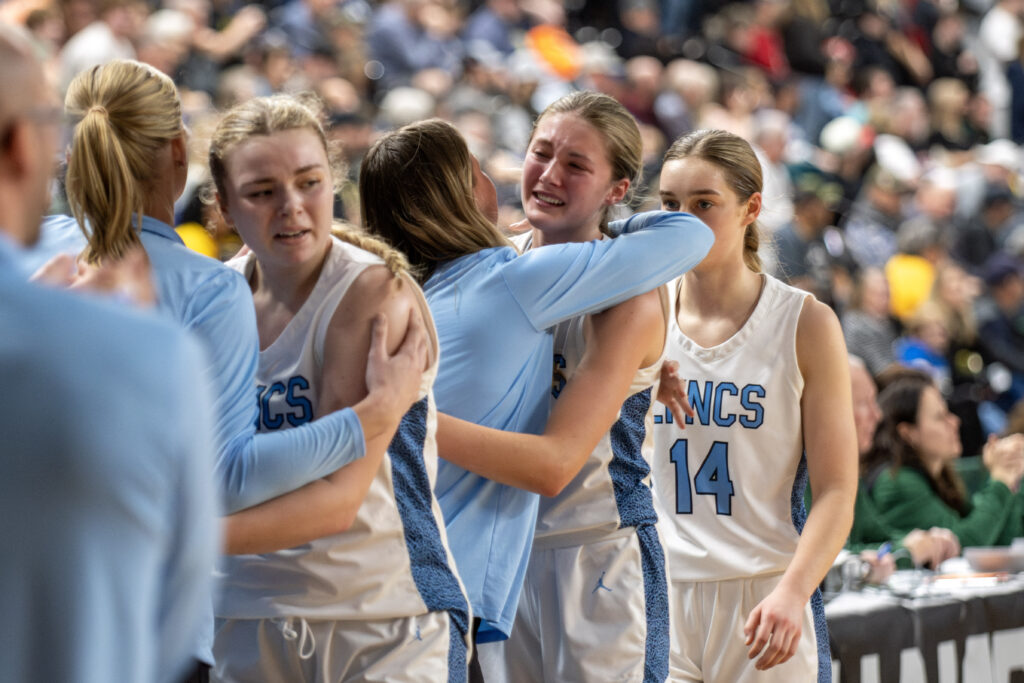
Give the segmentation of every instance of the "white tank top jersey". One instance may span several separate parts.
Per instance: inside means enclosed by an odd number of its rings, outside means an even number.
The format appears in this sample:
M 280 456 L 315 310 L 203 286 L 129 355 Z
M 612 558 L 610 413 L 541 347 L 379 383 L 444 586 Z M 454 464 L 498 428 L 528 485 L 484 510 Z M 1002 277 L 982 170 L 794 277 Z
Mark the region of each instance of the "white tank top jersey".
M 667 359 L 677 361 L 696 418 L 685 418 L 686 429 L 680 429 L 679 419 L 659 403 L 654 427 L 656 452 L 654 479 L 663 539 L 668 553 L 671 577 L 675 581 L 725 580 L 783 572 L 791 561 L 806 515 L 802 501 L 807 479 L 800 404 L 804 384 L 796 356 L 796 328 L 803 305 L 810 295 L 765 274 L 763 289 L 752 314 L 739 331 L 723 343 L 711 348 L 700 347 L 680 330 L 673 312 Z M 674 312 L 679 283 L 670 283 Z
M 665 342 L 660 356 L 654 363 L 637 371 L 630 385 L 629 394 L 609 432 L 605 433 L 581 470 L 557 497 L 541 497 L 534 547 L 549 548 L 586 543 L 603 539 L 644 524 L 654 524 L 657 518 L 651 488 L 651 466 L 654 449 L 653 432 L 656 396 L 662 365 L 669 347 Z M 586 350 L 585 328 L 587 316 L 578 316 L 561 323 L 554 329 L 554 370 L 552 390 L 553 404 L 578 367 Z M 668 288 L 662 285 L 659 291 L 667 331 L 671 312 Z M 519 250 L 526 251 L 532 246 L 531 232 L 512 238 Z
M 322 620 L 366 620 L 398 618 L 445 610 L 451 612 L 465 634 L 469 608 L 447 544 L 442 514 L 432 493 L 437 471 L 436 416 L 431 390 L 438 366 L 437 337 L 427 304 L 418 285 L 404 276 L 417 298 L 436 353 L 420 387 L 420 399 L 405 416 L 349 531 L 276 553 L 224 557 L 218 571 L 221 587 L 217 616 L 228 618 L 262 618 L 293 616 Z M 346 291 L 367 266 L 383 263 L 377 256 L 335 238 L 328 258 L 310 296 L 278 338 L 260 354 L 258 377 L 260 409 L 259 432 L 300 425 L 319 416 L 317 379 L 321 376 L 324 340 L 331 317 Z M 252 253 L 228 263 L 248 277 L 255 263 Z

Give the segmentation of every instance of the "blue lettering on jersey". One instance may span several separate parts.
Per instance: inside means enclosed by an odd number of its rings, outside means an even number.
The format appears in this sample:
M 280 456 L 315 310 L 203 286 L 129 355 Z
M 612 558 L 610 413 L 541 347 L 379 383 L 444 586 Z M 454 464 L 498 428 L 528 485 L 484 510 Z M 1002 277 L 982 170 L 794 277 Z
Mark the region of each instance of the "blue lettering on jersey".
M 557 398 L 566 385 L 567 381 L 564 375 L 560 370 L 566 369 L 566 359 L 560 354 L 554 354 L 554 365 L 552 385 L 552 393 L 553 397 Z
M 299 426 L 311 421 L 314 417 L 312 404 L 308 397 L 297 392 L 309 391 L 310 382 L 304 376 L 295 376 L 288 380 L 287 385 L 281 382 L 276 382 L 268 387 L 264 386 L 258 386 L 260 414 L 257 422 L 266 430 L 274 430 L 282 428 L 286 418 L 290 426 Z M 285 404 L 289 409 L 285 411 L 274 412 L 271 406 L 271 400 L 278 395 L 283 395 Z
M 282 383 L 276 382 L 266 389 L 261 399 L 260 405 L 263 428 L 272 430 L 279 429 L 283 424 L 283 419 L 281 415 L 270 416 L 270 400 L 276 394 L 284 394 L 286 386 Z
M 313 412 L 312 404 L 308 398 L 302 395 L 296 395 L 296 390 L 304 391 L 308 391 L 310 387 L 308 380 L 300 375 L 289 379 L 286 401 L 289 406 L 300 409 L 298 416 L 293 412 L 288 412 L 287 419 L 290 425 L 294 426 L 299 426 L 312 420 Z
M 766 391 L 763 386 L 756 384 L 747 384 L 740 389 L 734 382 L 726 381 L 717 383 L 690 379 L 687 386 L 687 394 L 688 400 L 695 413 L 696 421 L 705 426 L 713 424 L 722 427 L 729 427 L 736 423 L 747 429 L 757 429 L 764 423 L 764 410 L 763 401 L 766 397 Z M 663 415 L 655 415 L 654 424 L 673 424 L 672 412 L 666 408 Z M 728 410 L 729 396 L 739 398 L 740 407 L 747 412 Z M 689 425 L 694 423 L 695 419 L 686 415 L 684 424 Z
M 734 414 L 723 415 L 722 411 L 724 403 L 724 397 L 726 393 L 737 396 L 739 392 L 735 384 L 731 382 L 722 382 L 717 385 L 714 392 L 716 409 L 715 407 L 714 419 L 716 424 L 721 427 L 727 427 L 732 425 L 737 420 Z
M 708 382 L 704 382 L 703 393 L 700 393 L 700 383 L 695 380 L 690 380 L 688 384 L 687 393 L 687 398 L 697 417 L 701 424 L 705 426 L 709 424 L 710 411 L 712 406 L 712 383 Z M 693 424 L 693 418 L 686 416 L 685 421 L 686 425 Z
M 740 416 L 740 424 L 745 427 L 751 429 L 758 429 L 763 423 L 764 413 L 763 406 L 759 403 L 754 401 L 753 397 L 764 399 L 766 396 L 766 391 L 764 387 L 760 385 L 747 385 L 742 389 L 741 400 L 741 404 L 744 409 L 753 412 L 753 417 L 746 415 Z
M 693 487 L 691 487 L 688 463 L 688 443 L 686 439 L 678 439 L 669 450 L 670 461 L 675 465 L 676 477 L 676 514 L 693 514 L 693 493 L 715 497 L 716 514 L 720 515 L 731 516 L 731 504 L 734 493 L 734 487 L 729 472 L 728 443 L 715 440 L 693 479 Z

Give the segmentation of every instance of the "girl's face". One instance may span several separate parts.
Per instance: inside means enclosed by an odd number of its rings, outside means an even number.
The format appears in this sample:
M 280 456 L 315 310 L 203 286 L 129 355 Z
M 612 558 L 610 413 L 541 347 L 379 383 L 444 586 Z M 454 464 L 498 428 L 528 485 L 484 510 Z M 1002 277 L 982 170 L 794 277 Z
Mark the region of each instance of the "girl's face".
M 277 132 L 267 136 L 255 136 L 235 146 L 225 157 L 225 197 L 220 197 L 222 211 L 263 265 L 285 267 L 305 264 L 323 256 L 329 244 L 334 199 L 332 177 L 327 155 L 317 134 L 308 127 Z
M 946 403 L 936 388 L 928 386 L 922 392 L 918 407 L 916 424 L 911 425 L 907 424 L 902 425 L 902 436 L 918 453 L 923 462 L 928 463 L 951 461 L 960 456 L 962 448 L 959 436 L 959 419 L 948 410 Z
M 668 211 L 683 211 L 691 213 L 709 226 L 715 235 L 715 242 L 710 253 L 699 265 L 700 270 L 729 259 L 737 259 L 742 263 L 744 234 L 747 226 L 755 220 L 760 210 L 761 194 L 755 192 L 747 201 L 741 201 L 727 181 L 724 171 L 717 165 L 705 160 L 691 157 L 671 160 L 664 164 L 660 179 L 660 189 L 661 209 Z
M 612 179 L 612 166 L 607 157 L 605 141 L 597 129 L 574 113 L 558 113 L 544 116 L 539 122 L 530 143 L 522 173 L 522 200 L 526 216 L 533 227 L 554 238 L 571 239 L 575 237 L 593 238 L 599 228 L 603 210 L 623 199 L 629 186 L 629 179 Z
M 889 289 L 886 277 L 882 271 L 877 269 L 864 271 L 862 284 L 861 307 L 864 312 L 878 318 L 886 318 L 889 313 Z

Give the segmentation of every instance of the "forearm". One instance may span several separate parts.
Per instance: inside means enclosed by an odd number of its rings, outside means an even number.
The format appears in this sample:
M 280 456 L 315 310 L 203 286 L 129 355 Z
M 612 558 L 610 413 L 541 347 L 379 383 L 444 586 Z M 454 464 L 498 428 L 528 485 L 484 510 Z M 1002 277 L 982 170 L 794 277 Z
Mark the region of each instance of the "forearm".
M 325 478 L 312 482 L 301 488 L 255 507 L 231 515 L 225 519 L 225 554 L 266 553 L 293 547 L 316 539 L 346 531 L 350 527 L 375 475 L 379 468 L 387 445 L 382 438 L 369 443 L 367 456 L 361 460 L 345 467 Z
M 500 483 L 544 495 L 553 495 L 552 490 L 562 488 L 572 465 L 570 449 L 551 438 L 487 428 L 439 412 L 437 435 L 438 450 L 440 457 L 471 472 Z
M 215 472 L 223 500 L 224 510 L 229 514 L 264 502 L 322 478 L 363 457 L 366 453 L 366 443 L 358 412 L 346 409 L 330 413 L 299 428 L 254 434 L 251 429 L 225 446 L 216 466 Z
M 845 542 L 852 524 L 854 495 L 839 487 L 815 495 L 812 509 L 809 513 L 793 558 L 780 583 L 805 600 L 809 599 L 828 571 Z
M 644 228 L 612 240 L 597 240 L 585 243 L 558 244 L 531 250 L 506 264 L 502 272 L 509 290 L 526 316 L 537 330 L 549 329 L 559 322 L 576 316 L 600 311 L 651 290 L 688 271 L 705 257 L 714 242 L 714 235 L 705 224 L 690 214 L 674 212 L 649 212 L 635 216 L 630 222 Z
M 986 486 L 973 497 L 973 508 L 967 516 L 960 519 L 951 526 L 951 530 L 955 533 L 963 547 L 993 545 L 997 543 L 1012 511 L 1016 510 L 1016 506 L 1012 505 L 1013 495 L 1004 483 L 991 479 Z

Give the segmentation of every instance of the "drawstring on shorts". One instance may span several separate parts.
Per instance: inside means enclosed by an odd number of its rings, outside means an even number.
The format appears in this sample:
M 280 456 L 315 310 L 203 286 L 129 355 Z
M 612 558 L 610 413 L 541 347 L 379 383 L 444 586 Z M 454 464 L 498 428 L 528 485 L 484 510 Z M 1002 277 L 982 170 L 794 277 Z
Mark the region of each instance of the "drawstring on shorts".
M 307 621 L 301 617 L 291 617 L 280 620 L 276 620 L 276 624 L 280 629 L 286 641 L 293 641 L 298 640 L 298 654 L 301 660 L 307 660 L 311 658 L 315 652 L 315 640 L 311 629 Z M 296 618 L 300 624 L 298 633 L 292 624 Z M 307 641 L 308 639 L 309 651 L 305 652 Z

